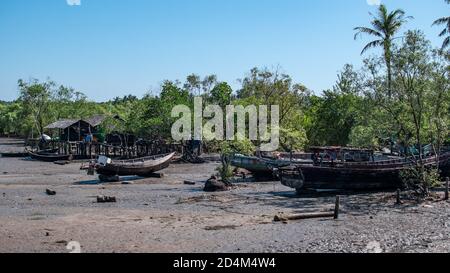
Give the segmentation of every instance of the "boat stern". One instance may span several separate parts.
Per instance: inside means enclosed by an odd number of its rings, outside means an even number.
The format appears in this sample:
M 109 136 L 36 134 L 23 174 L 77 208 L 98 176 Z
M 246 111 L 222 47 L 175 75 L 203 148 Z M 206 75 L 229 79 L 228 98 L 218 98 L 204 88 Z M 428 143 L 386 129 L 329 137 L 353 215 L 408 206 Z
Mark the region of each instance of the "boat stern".
M 279 174 L 282 185 L 295 189 L 299 189 L 303 188 L 304 184 L 304 178 L 300 170 L 297 168 L 287 167 L 289 168 L 282 168 L 278 170 Z

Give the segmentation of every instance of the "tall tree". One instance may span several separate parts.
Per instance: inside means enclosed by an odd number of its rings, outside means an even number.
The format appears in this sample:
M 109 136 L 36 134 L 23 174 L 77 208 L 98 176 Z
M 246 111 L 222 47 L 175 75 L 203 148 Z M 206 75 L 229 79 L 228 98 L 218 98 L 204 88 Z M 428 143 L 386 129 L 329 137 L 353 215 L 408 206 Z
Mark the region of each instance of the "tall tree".
M 439 35 L 439 37 L 445 37 L 445 38 L 442 45 L 442 50 L 444 50 L 448 47 L 450 46 L 450 17 L 442 17 L 444 18 L 437 19 L 433 24 L 433 26 L 440 25 L 445 25 L 445 27 Z M 444 0 L 448 3 L 446 4 L 450 4 L 450 0 Z
M 37 80 L 33 80 L 29 82 L 26 82 L 20 79 L 18 82 L 20 93 L 20 100 L 23 104 L 24 108 L 28 109 L 29 113 L 33 118 L 34 122 L 39 134 L 43 134 L 44 127 L 49 120 L 50 114 L 49 109 L 51 105 L 51 101 L 54 91 L 55 83 L 51 81 L 41 83 Z
M 448 73 L 447 69 L 448 65 L 444 59 L 433 61 L 430 43 L 420 31 L 408 31 L 404 43 L 394 54 L 393 71 L 396 75 L 395 86 L 396 91 L 395 95 L 402 110 L 404 117 L 404 122 L 412 137 L 413 144 L 417 147 L 418 153 L 417 167 L 413 170 L 412 175 L 409 173 L 405 180 L 411 182 L 415 189 L 422 195 L 426 196 L 430 187 L 438 180 L 437 169 L 430 170 L 424 167 L 423 159 L 428 152 L 424 149 L 423 145 L 427 143 L 437 144 L 442 141 L 442 133 L 448 132 L 445 127 L 447 127 L 448 105 Z
M 370 15 L 374 18 L 371 22 L 372 28 L 368 27 L 357 27 L 353 30 L 358 31 L 355 35 L 355 41 L 361 34 L 367 34 L 376 38 L 365 46 L 360 54 L 364 54 L 369 49 L 377 47 L 382 47 L 384 52 L 384 58 L 387 70 L 387 77 L 388 93 L 391 97 L 392 89 L 391 91 L 392 79 L 392 47 L 395 36 L 403 24 L 407 22 L 407 20 L 413 18 L 409 16 L 405 16 L 404 10 L 398 9 L 389 13 L 385 5 L 380 5 L 377 15 Z
M 210 101 L 219 105 L 223 110 L 227 105 L 231 104 L 231 101 L 232 89 L 226 82 L 222 82 L 218 84 L 210 91 Z

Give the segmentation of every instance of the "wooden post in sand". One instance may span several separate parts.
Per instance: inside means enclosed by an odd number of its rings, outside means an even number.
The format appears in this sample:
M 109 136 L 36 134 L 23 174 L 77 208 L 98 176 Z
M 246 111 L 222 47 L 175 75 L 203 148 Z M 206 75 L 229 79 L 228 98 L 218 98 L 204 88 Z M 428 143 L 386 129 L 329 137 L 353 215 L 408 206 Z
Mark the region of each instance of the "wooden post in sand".
M 338 196 L 336 196 L 335 207 L 334 214 L 334 218 L 336 221 L 339 217 L 340 201 L 340 197 Z
M 447 177 L 446 180 L 445 196 L 445 200 L 449 200 L 449 177 Z
M 401 205 L 401 201 L 400 196 L 401 190 L 399 189 L 397 189 L 396 201 L 396 205 Z

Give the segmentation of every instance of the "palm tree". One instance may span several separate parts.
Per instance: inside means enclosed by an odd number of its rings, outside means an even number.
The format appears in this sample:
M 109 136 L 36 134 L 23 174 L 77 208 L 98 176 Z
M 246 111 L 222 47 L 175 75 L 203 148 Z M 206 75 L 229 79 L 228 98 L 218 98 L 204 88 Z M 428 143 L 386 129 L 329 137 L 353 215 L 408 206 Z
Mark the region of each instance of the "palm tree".
M 442 50 L 446 49 L 449 45 L 450 47 L 450 17 L 444 17 L 437 20 L 433 23 L 433 26 L 438 25 L 446 25 L 446 26 L 443 31 L 439 34 L 439 37 L 443 37 L 447 35 L 447 36 L 444 40 L 442 47 Z M 450 0 L 446 0 L 447 3 L 450 4 Z
M 391 49 L 394 39 L 399 37 L 394 37 L 403 24 L 413 17 L 410 16 L 406 17 L 404 10 L 398 9 L 389 13 L 385 5 L 380 5 L 378 11 L 377 16 L 370 14 L 373 18 L 371 22 L 372 28 L 366 27 L 357 27 L 353 30 L 358 31 L 355 35 L 355 41 L 361 34 L 367 34 L 376 37 L 377 39 L 367 44 L 362 50 L 361 55 L 371 48 L 382 47 L 384 51 L 384 58 L 387 68 L 388 86 L 389 98 L 391 95 L 391 85 L 392 81 L 391 62 L 391 57 L 392 53 Z

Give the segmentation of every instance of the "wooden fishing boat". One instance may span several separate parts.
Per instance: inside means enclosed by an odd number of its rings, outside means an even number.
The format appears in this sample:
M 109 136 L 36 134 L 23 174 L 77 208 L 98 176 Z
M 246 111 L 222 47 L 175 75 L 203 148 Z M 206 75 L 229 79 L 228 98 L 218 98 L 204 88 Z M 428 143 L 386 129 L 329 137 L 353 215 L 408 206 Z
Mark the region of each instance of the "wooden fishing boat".
M 4 152 L 6 153 L 1 153 L 1 157 L 8 158 L 21 158 L 29 156 L 28 152 Z
M 61 155 L 49 153 L 37 153 L 29 151 L 28 150 L 28 155 L 33 159 L 40 161 L 49 162 L 64 161 L 68 161 L 72 159 L 72 155 Z
M 353 163 L 344 163 L 316 165 L 293 165 L 279 169 L 279 174 L 283 185 L 296 189 L 299 193 L 303 189 L 326 189 L 349 190 L 395 189 L 403 186 L 400 175 L 401 171 L 411 167 L 415 163 L 410 159 L 402 159 L 400 160 L 392 160 L 375 162 Z M 439 157 L 439 166 L 442 176 L 448 176 L 450 167 L 450 153 L 445 153 Z M 424 159 L 424 164 L 431 167 L 436 165 L 437 159 L 434 156 Z
M 175 153 L 166 154 L 153 156 L 130 160 L 109 160 L 105 163 L 98 162 L 96 165 L 96 172 L 101 175 L 108 176 L 124 176 L 133 175 L 145 177 L 150 176 L 154 173 L 158 171 L 162 170 L 166 168 L 170 165 L 172 159 L 175 155 Z
M 7 152 L 1 153 L 1 156 L 7 158 L 21 158 L 30 156 L 29 152 L 26 148 L 24 152 Z M 58 151 L 58 149 L 50 149 L 48 150 L 43 150 L 38 152 L 34 152 L 35 154 L 42 155 L 56 154 Z
M 273 176 L 273 170 L 277 168 L 285 167 L 291 165 L 291 162 L 286 160 L 282 160 L 267 158 L 263 158 L 246 156 L 238 154 L 236 154 L 231 157 L 231 165 L 235 167 L 241 168 L 249 171 L 255 175 L 262 176 Z

